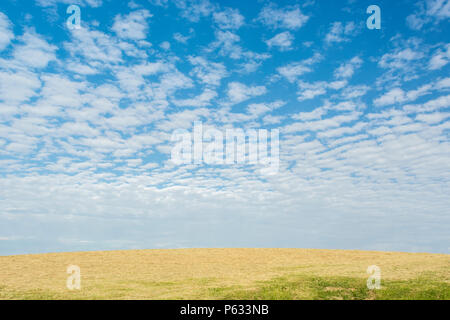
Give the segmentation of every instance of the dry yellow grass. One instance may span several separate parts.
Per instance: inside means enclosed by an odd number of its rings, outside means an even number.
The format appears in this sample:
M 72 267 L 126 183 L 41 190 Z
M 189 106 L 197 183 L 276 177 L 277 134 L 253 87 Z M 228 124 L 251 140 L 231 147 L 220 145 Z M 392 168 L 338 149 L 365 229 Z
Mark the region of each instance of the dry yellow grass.
M 366 270 L 369 265 L 376 265 L 381 268 L 383 282 L 408 281 L 423 276 L 443 284 L 445 289 L 450 282 L 450 256 L 441 254 L 382 252 L 336 250 L 292 249 L 178 249 L 176 250 L 139 250 L 59 253 L 0 257 L 0 299 L 216 299 L 221 297 L 215 289 L 237 288 L 250 291 L 256 290 L 266 281 L 297 276 L 318 277 L 326 279 L 339 278 L 360 279 L 364 285 L 367 278 Z M 66 270 L 69 265 L 78 265 L 81 269 L 81 290 L 69 291 L 66 287 L 67 275 Z M 301 289 L 301 280 L 295 298 L 312 298 L 309 288 Z M 333 291 L 334 287 L 327 287 L 326 290 Z

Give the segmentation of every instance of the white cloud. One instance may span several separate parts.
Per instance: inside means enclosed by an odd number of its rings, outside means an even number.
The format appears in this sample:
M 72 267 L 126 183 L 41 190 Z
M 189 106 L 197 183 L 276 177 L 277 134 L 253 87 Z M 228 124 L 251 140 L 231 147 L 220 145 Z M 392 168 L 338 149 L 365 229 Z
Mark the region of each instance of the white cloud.
M 317 108 L 312 111 L 308 112 L 301 112 L 292 116 L 292 119 L 306 121 L 319 119 L 328 112 L 327 108 L 323 107 L 319 107 L 321 108 Z
M 142 40 L 147 38 L 147 32 L 148 26 L 147 19 L 153 16 L 149 11 L 144 9 L 132 12 L 126 16 L 119 14 L 114 19 L 114 23 L 111 29 L 121 38 L 135 40 Z
M 227 76 L 228 73 L 225 67 L 222 63 L 209 62 L 204 57 L 197 57 L 191 56 L 187 58 L 194 67 L 192 73 L 197 77 L 204 83 L 209 85 L 218 86 L 223 78 Z
M 193 22 L 198 22 L 202 17 L 206 17 L 210 15 L 214 10 L 214 5 L 211 4 L 209 0 L 174 0 L 175 4 L 181 11 L 181 15 L 185 18 Z
M 67 78 L 63 76 L 52 74 L 40 76 L 44 84 L 40 93 L 45 104 L 67 108 L 78 107 L 84 102 L 80 93 L 81 90 L 85 89 L 86 85 L 84 82 L 80 82 L 72 81 Z
M 271 103 L 266 103 L 250 104 L 247 108 L 247 112 L 253 117 L 251 118 L 259 117 L 265 114 L 281 107 L 287 103 L 279 100 Z
M 264 42 L 270 47 L 279 47 L 281 51 L 282 50 L 287 50 L 291 49 L 291 46 L 294 39 L 294 37 L 290 32 L 286 31 L 287 32 L 283 32 L 276 35 L 272 38 Z
M 91 75 L 99 73 L 97 72 L 99 71 L 85 64 L 79 63 L 81 62 L 76 63 L 70 62 L 72 63 L 68 63 L 66 67 L 67 69 L 68 70 L 78 74 L 87 75 Z
M 394 88 L 382 96 L 374 100 L 374 104 L 378 106 L 383 106 L 392 104 L 396 103 L 400 103 L 406 101 L 405 92 L 400 88 Z
M 348 81 L 347 79 L 352 77 L 356 69 L 360 68 L 362 61 L 359 57 L 355 57 L 343 64 L 335 70 L 334 75 L 337 80 L 329 82 L 323 81 L 317 81 L 312 83 L 308 83 L 303 81 L 298 81 L 298 85 L 299 89 L 297 93 L 298 95 L 298 101 L 302 101 L 312 99 L 318 96 L 325 95 L 328 91 L 328 89 L 337 90 L 342 89 L 348 85 Z M 367 86 L 361 85 L 359 86 L 351 86 L 344 89 L 341 95 L 346 99 L 352 99 L 364 95 L 368 90 Z M 290 73 L 296 73 L 294 69 L 288 66 L 284 71 L 289 77 L 291 82 L 297 78 L 290 75 Z M 298 73 L 303 71 L 308 71 L 308 69 L 299 68 Z
M 173 36 L 173 37 L 176 41 L 181 43 L 186 44 L 187 42 L 191 37 L 192 36 L 184 36 L 180 33 L 175 33 Z
M 413 15 L 409 15 L 406 20 L 407 24 L 411 29 L 420 30 L 426 22 L 426 19 L 421 18 L 420 16 L 416 14 L 411 14 Z
M 172 100 L 172 103 L 177 106 L 186 107 L 204 107 L 210 105 L 211 105 L 211 100 L 215 98 L 218 94 L 216 92 L 210 89 L 205 89 L 201 94 L 196 97 L 190 99 L 176 100 Z
M 378 60 L 378 66 L 386 70 L 377 78 L 377 85 L 381 86 L 387 83 L 391 87 L 401 86 L 403 82 L 411 81 L 411 80 L 419 78 L 421 73 L 426 72 L 430 59 L 430 46 L 425 45 L 422 39 L 415 37 L 404 39 L 400 36 L 395 36 L 390 39 L 394 47 L 394 49 L 382 55 Z
M 341 89 L 347 85 L 347 80 L 335 80 L 337 81 L 333 81 L 329 83 L 328 82 L 328 87 L 332 89 L 337 90 Z
M 439 89 L 443 89 L 450 88 L 450 77 L 448 77 L 437 81 L 436 85 L 436 89 L 441 90 Z
M 72 38 L 70 42 L 64 43 L 64 46 L 73 57 L 77 57 L 77 56 L 85 61 L 93 68 L 97 68 L 105 66 L 109 64 L 114 64 L 122 61 L 122 51 L 119 47 L 116 40 L 104 33 L 97 31 L 92 31 L 85 28 L 77 29 L 72 31 Z
M 154 5 L 159 6 L 166 7 L 168 4 L 169 0 L 149 0 L 150 3 Z
M 332 23 L 328 34 L 326 35 L 325 40 L 328 44 L 330 44 L 334 42 L 337 43 L 350 41 L 349 36 L 353 36 L 357 34 L 356 25 L 352 22 L 348 22 L 344 24 L 341 22 L 335 22 L 333 23 Z
M 20 103 L 26 101 L 37 94 L 36 91 L 41 87 L 41 83 L 36 74 L 29 72 L 25 72 L 21 71 L 17 72 L 6 72 L 0 71 L 0 99 L 7 103 L 15 104 Z
M 170 132 L 172 135 L 172 131 L 176 129 L 188 129 L 192 127 L 195 121 L 200 121 L 201 118 L 210 116 L 210 110 L 203 108 L 196 108 L 194 109 L 185 109 L 181 111 L 174 113 L 168 114 L 165 120 L 159 121 L 156 125 L 157 129 L 161 130 L 165 132 Z M 167 138 L 170 142 L 170 134 Z M 164 146 L 168 148 L 168 145 Z M 170 148 L 169 151 L 170 154 Z
M 231 29 L 235 30 L 240 28 L 244 23 L 245 18 L 239 13 L 239 10 L 230 8 L 226 8 L 225 10 L 218 12 L 214 12 L 213 17 L 215 23 L 222 29 Z
M 49 62 L 56 59 L 55 52 L 57 48 L 53 45 L 51 45 L 44 39 L 40 36 L 33 32 L 28 31 L 19 39 L 23 44 L 15 47 L 13 55 L 15 60 L 27 66 L 35 68 L 43 68 L 47 66 Z
M 308 83 L 301 81 L 299 81 L 298 86 L 299 86 L 298 97 L 298 101 L 302 101 L 315 98 L 317 96 L 323 95 L 327 92 L 328 84 L 329 83 L 323 82 Z
M 274 28 L 284 28 L 294 30 L 301 28 L 309 19 L 309 17 L 303 14 L 297 6 L 281 8 L 277 8 L 276 6 L 271 4 L 263 8 L 259 14 L 258 20 L 267 25 Z
M 160 46 L 161 48 L 165 50 L 169 50 L 171 46 L 169 42 L 167 41 L 165 41 L 161 43 Z
M 345 123 L 352 122 L 359 119 L 361 112 L 350 112 L 352 113 L 343 114 L 339 115 L 329 118 L 319 120 L 304 122 L 298 122 L 291 124 L 287 125 L 282 128 L 284 133 L 288 133 L 304 131 L 321 131 L 326 130 L 331 128 L 335 128 L 339 127 Z
M 0 13 L 0 51 L 4 50 L 9 44 L 10 42 L 14 37 L 14 35 L 12 31 L 12 25 L 10 21 L 6 15 L 1 12 Z
M 379 62 L 379 66 L 383 68 L 404 69 L 408 67 L 411 62 L 416 61 L 420 59 L 424 56 L 423 52 L 413 50 L 412 48 L 408 48 L 404 49 L 399 49 L 394 51 L 394 53 L 387 53 L 382 56 Z
M 334 73 L 335 81 L 328 82 L 324 81 L 318 81 L 310 83 L 303 81 L 298 81 L 298 101 L 302 101 L 312 99 L 318 96 L 325 95 L 329 89 L 338 90 L 345 88 L 342 93 L 342 97 L 349 99 L 355 98 L 363 95 L 368 91 L 367 87 L 363 85 L 346 87 L 349 84 L 347 79 L 352 77 L 356 69 L 360 68 L 362 61 L 359 57 L 354 57 L 336 69 Z M 310 68 L 302 68 L 302 64 L 296 65 L 286 66 L 283 72 L 292 83 L 296 78 L 295 74 L 302 74 L 302 72 L 308 71 Z M 320 56 L 308 62 L 312 63 L 321 59 Z
M 448 108 L 450 105 L 450 95 L 445 95 L 447 96 L 441 96 L 437 98 L 428 101 L 422 104 L 413 105 L 409 104 L 404 106 L 403 110 L 408 113 L 413 113 L 428 112 L 435 111 L 439 110 L 443 108 Z
M 434 124 L 439 123 L 449 118 L 450 118 L 450 113 L 446 112 L 447 113 L 436 112 L 434 113 L 422 114 L 418 114 L 416 117 L 417 120 L 428 123 L 429 124 Z
M 362 59 L 357 56 L 353 58 L 348 62 L 343 64 L 335 70 L 334 74 L 336 78 L 341 79 L 347 79 L 352 77 L 355 71 L 355 70 L 360 68 L 363 62 Z
M 288 80 L 288 81 L 293 82 L 300 76 L 306 73 L 312 72 L 312 65 L 318 62 L 322 59 L 322 55 L 317 53 L 312 57 L 299 62 L 294 62 L 282 67 L 277 68 L 277 72 Z
M 250 60 L 250 61 L 243 63 L 242 63 L 238 65 L 239 69 L 237 71 L 238 73 L 245 74 L 253 73 L 254 72 L 261 66 L 262 62 L 260 61 Z
M 378 98 L 374 100 L 374 105 L 379 106 L 383 106 L 408 102 L 411 102 L 424 95 L 430 94 L 433 90 L 441 90 L 450 86 L 448 78 L 445 78 L 438 81 L 434 82 L 430 84 L 425 84 L 414 90 L 405 91 L 402 89 L 397 87 L 392 89 Z
M 220 54 L 224 56 L 228 56 L 233 59 L 239 59 L 242 57 L 243 51 L 241 47 L 236 43 L 240 41 L 239 36 L 229 31 L 220 31 L 220 30 L 216 32 L 216 40 L 211 45 L 212 49 L 220 48 Z
M 230 103 L 234 104 L 242 102 L 249 99 L 253 97 L 262 95 L 266 93 L 266 88 L 263 86 L 248 86 L 244 84 L 237 82 L 230 82 L 228 85 L 228 91 L 227 93 Z
M 263 122 L 265 125 L 270 124 L 268 125 L 278 124 L 282 122 L 285 117 L 283 116 L 279 116 L 267 115 L 263 118 Z
M 428 0 L 426 1 L 427 7 L 427 15 L 436 17 L 437 19 L 441 19 L 450 18 L 450 2 L 447 0 Z
M 263 60 L 270 58 L 270 55 L 265 53 L 257 53 L 250 51 L 245 50 L 239 45 L 240 37 L 236 34 L 230 31 L 218 30 L 215 32 L 216 40 L 209 45 L 206 51 L 211 52 L 218 49 L 220 55 L 228 57 L 235 60 L 244 59 L 246 60 L 243 65 L 247 64 L 252 66 L 252 67 L 256 66 Z
M 360 97 L 365 95 L 370 89 L 371 88 L 366 85 L 356 85 L 352 86 L 346 86 L 342 93 L 342 97 L 345 99 L 352 99 Z
M 420 9 L 416 12 L 408 16 L 406 20 L 407 24 L 411 29 L 420 30 L 426 24 L 433 22 L 436 24 L 443 20 L 450 18 L 450 2 L 447 0 L 425 0 L 417 3 Z
M 448 64 L 450 60 L 450 44 L 446 44 L 446 48 L 436 50 L 429 63 L 428 69 L 432 70 L 436 70 L 441 68 Z

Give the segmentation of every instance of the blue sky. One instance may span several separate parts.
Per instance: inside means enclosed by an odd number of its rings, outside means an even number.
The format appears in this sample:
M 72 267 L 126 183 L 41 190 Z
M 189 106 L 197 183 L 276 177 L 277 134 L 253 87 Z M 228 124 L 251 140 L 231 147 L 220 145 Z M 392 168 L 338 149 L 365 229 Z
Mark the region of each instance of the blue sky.
M 144 248 L 223 247 L 283 247 L 450 252 L 450 136 L 450 43 L 449 28 L 450 6 L 449 0 L 387 1 L 337 1 L 325 0 L 283 1 L 139 0 L 129 1 L 88 0 L 48 0 L 25 1 L 3 0 L 0 5 L 0 254 Z M 191 130 L 196 121 L 221 130 L 228 128 L 280 130 L 280 164 L 278 173 L 265 177 L 252 165 L 176 165 L 170 161 L 172 132 L 180 129 Z M 377 4 L 381 11 L 381 29 L 368 29 L 366 8 Z M 67 28 L 67 8 L 74 4 L 81 8 L 81 28 Z

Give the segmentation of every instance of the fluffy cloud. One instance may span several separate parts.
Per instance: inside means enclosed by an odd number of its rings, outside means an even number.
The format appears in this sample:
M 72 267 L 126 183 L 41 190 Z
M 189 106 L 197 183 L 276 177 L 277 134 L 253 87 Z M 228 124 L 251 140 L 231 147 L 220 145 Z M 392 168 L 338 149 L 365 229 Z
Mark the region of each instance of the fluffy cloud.
M 398 103 L 402 103 L 408 100 L 407 95 L 401 88 L 394 88 L 382 96 L 376 99 L 375 98 L 374 104 L 378 106 L 383 106 Z
M 191 37 L 192 36 L 185 36 L 180 33 L 175 33 L 173 36 L 173 38 L 177 41 L 181 43 L 186 44 L 187 42 Z
M 216 12 L 214 12 L 213 17 L 215 23 L 222 29 L 239 29 L 244 23 L 244 18 L 239 12 L 237 9 L 226 8 L 224 11 Z
M 190 63 L 194 66 L 192 73 L 204 83 L 210 85 L 216 86 L 220 84 L 221 79 L 222 79 L 228 75 L 228 73 L 225 67 L 222 63 L 216 63 L 207 61 L 205 58 L 200 57 L 196 57 L 190 56 L 188 59 Z
M 287 32 L 283 32 L 276 35 L 272 38 L 264 42 L 270 47 L 279 47 L 281 51 L 282 50 L 289 50 L 291 47 L 294 37 L 290 32 L 286 31 Z
M 211 104 L 211 100 L 217 96 L 216 92 L 210 89 L 206 89 L 206 90 L 196 97 L 188 99 L 178 100 L 174 100 L 172 101 L 174 105 L 181 107 L 203 107 L 207 106 Z
M 237 44 L 240 40 L 240 37 L 236 34 L 229 31 L 217 31 L 216 34 L 216 40 L 210 46 L 212 50 L 219 48 L 220 55 L 226 55 L 234 59 L 240 59 L 243 53 L 243 49 Z
M 271 103 L 267 103 L 251 104 L 247 107 L 247 112 L 253 117 L 251 118 L 258 117 L 259 117 L 265 114 L 281 107 L 286 104 L 286 102 L 279 100 Z
M 350 36 L 355 35 L 357 31 L 354 22 L 348 22 L 344 24 L 341 22 L 335 22 L 333 23 L 332 23 L 328 33 L 325 38 L 325 40 L 328 44 L 335 43 L 345 42 L 350 41 L 349 35 Z
M 114 19 L 114 23 L 111 29 L 121 38 L 135 40 L 142 40 L 146 38 L 148 34 L 146 34 L 148 27 L 147 19 L 153 16 L 148 10 L 141 10 L 135 11 L 129 14 L 124 16 L 119 14 Z
M 359 57 L 354 57 L 348 62 L 343 64 L 338 68 L 335 70 L 334 74 L 336 78 L 341 79 L 347 79 L 352 77 L 355 71 L 355 70 L 360 68 L 363 62 L 361 58 Z
M 274 5 L 269 5 L 264 7 L 259 14 L 258 19 L 260 21 L 266 25 L 275 28 L 283 28 L 295 30 L 301 28 L 309 19 L 309 17 L 303 14 L 300 9 L 296 6 L 292 7 L 278 8 Z
M 411 29 L 420 30 L 426 24 L 433 22 L 436 24 L 443 20 L 450 18 L 450 2 L 447 0 L 426 0 L 418 2 L 418 6 L 420 9 L 413 14 L 409 15 L 406 20 L 407 24 Z
M 28 66 L 35 68 L 43 68 L 47 66 L 49 62 L 56 59 L 55 50 L 56 52 L 56 46 L 50 44 L 44 39 L 42 37 L 31 31 L 27 31 L 19 40 L 23 43 L 19 46 L 15 47 L 14 54 L 14 58 L 21 63 Z
M 12 25 L 7 16 L 1 12 L 0 13 L 0 51 L 1 51 L 7 47 L 10 42 L 14 37 L 14 35 L 12 31 Z
M 450 60 L 450 44 L 447 44 L 445 48 L 436 50 L 429 63 L 429 69 L 432 70 L 436 70 L 441 68 L 448 64 Z
M 320 81 L 312 83 L 308 83 L 301 81 L 298 82 L 298 101 L 302 101 L 312 99 L 319 96 L 326 94 L 328 89 L 338 90 L 344 87 L 347 83 L 347 81 L 340 80 L 342 81 L 334 81 L 330 82 Z
M 266 88 L 263 86 L 248 86 L 244 84 L 237 82 L 230 82 L 228 85 L 227 95 L 229 99 L 230 103 L 234 104 L 242 102 L 249 99 L 253 97 L 262 95 L 266 93 Z
M 450 78 L 445 78 L 431 83 L 425 84 L 413 90 L 408 90 L 406 91 L 401 88 L 394 88 L 389 91 L 378 98 L 374 100 L 374 105 L 379 106 L 384 106 L 394 104 L 399 104 L 413 101 L 417 99 L 422 96 L 430 94 L 434 91 L 438 90 L 441 91 L 450 87 Z
M 410 62 L 418 60 L 423 57 L 423 53 L 419 51 L 415 51 L 414 49 L 410 48 L 406 48 L 397 50 L 393 53 L 387 53 L 382 56 L 380 62 L 379 60 L 379 65 L 384 68 L 401 69 L 406 69 Z
M 319 62 L 322 58 L 321 54 L 316 53 L 313 57 L 298 62 L 294 62 L 282 67 L 277 68 L 277 72 L 288 80 L 288 81 L 293 82 L 300 76 L 306 73 L 313 72 L 312 65 Z
M 41 83 L 36 74 L 29 72 L 6 72 L 0 71 L 0 99 L 7 103 L 15 104 L 20 103 L 26 101 L 37 94 L 36 91 L 41 87 Z
M 206 17 L 210 15 L 214 10 L 214 5 L 208 0 L 174 0 L 175 4 L 181 11 L 181 15 L 185 18 L 193 22 L 198 22 L 202 17 Z
M 80 29 L 76 29 L 72 31 L 72 38 L 70 42 L 66 42 L 64 45 L 67 50 L 73 57 L 77 57 L 84 60 L 95 69 L 106 66 L 110 64 L 114 64 L 122 61 L 123 55 L 122 50 L 119 46 L 117 41 L 112 37 L 99 31 L 82 28 Z

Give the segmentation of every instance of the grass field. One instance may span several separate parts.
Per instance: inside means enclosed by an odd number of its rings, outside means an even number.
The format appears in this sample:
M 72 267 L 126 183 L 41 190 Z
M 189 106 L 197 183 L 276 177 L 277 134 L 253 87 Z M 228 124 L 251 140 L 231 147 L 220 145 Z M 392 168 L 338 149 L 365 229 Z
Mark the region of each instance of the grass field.
M 379 252 L 336 250 L 290 249 L 179 249 L 173 250 L 140 250 L 85 252 L 11 256 L 0 257 L 0 299 L 445 299 L 450 300 L 450 255 L 417 253 Z M 66 288 L 67 268 L 70 264 L 81 267 L 81 289 L 71 291 Z M 381 270 L 381 290 L 369 290 L 365 284 L 369 275 L 365 272 L 370 265 L 377 265 Z

